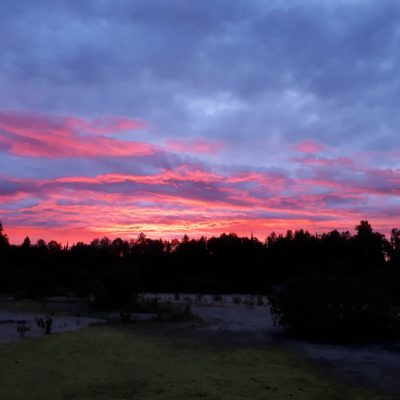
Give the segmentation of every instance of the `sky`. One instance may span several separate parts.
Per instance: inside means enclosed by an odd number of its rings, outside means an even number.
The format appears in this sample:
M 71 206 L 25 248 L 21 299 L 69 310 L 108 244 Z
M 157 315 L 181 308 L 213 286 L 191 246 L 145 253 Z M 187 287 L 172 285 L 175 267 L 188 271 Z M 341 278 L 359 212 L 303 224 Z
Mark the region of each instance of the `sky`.
M 0 16 L 0 218 L 12 243 L 20 243 L 27 234 L 32 240 L 87 241 L 101 236 L 135 238 L 141 231 L 151 238 L 198 237 L 232 232 L 265 238 L 269 233 L 303 228 L 316 233 L 335 229 L 352 231 L 360 219 L 367 219 L 377 231 L 387 232 L 400 225 L 400 63 L 400 3 L 396 0 L 266 0 L 110 0 L 2 0 Z

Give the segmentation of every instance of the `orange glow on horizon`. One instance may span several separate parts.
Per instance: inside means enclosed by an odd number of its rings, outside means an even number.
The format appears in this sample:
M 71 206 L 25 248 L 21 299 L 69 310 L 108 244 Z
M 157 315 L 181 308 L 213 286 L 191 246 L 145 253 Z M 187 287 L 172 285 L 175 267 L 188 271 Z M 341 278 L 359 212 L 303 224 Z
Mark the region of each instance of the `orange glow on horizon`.
M 148 238 L 169 240 L 182 238 L 185 234 L 192 238 L 219 236 L 223 233 L 234 233 L 240 236 L 253 236 L 263 241 L 273 232 L 280 234 L 285 234 L 287 230 L 303 229 L 315 234 L 325 233 L 333 230 L 354 232 L 354 228 L 362 218 L 357 220 L 327 223 L 313 222 L 305 219 L 286 221 L 288 220 L 260 220 L 255 222 L 247 220 L 223 220 L 215 222 L 196 221 L 192 223 L 183 221 L 183 222 L 168 225 L 153 223 L 144 223 L 121 225 L 98 225 L 80 228 L 74 227 L 66 229 L 62 228 L 50 228 L 46 229 L 28 226 L 10 227 L 5 227 L 5 232 L 8 236 L 11 243 L 20 244 L 27 235 L 34 244 L 39 238 L 46 241 L 55 240 L 63 244 L 71 244 L 79 242 L 89 243 L 96 238 L 109 237 L 110 239 L 121 238 L 125 240 L 136 239 L 140 233 L 144 233 Z M 390 226 L 391 221 L 377 221 L 369 220 L 375 231 L 380 232 L 388 236 L 391 230 L 385 227 Z

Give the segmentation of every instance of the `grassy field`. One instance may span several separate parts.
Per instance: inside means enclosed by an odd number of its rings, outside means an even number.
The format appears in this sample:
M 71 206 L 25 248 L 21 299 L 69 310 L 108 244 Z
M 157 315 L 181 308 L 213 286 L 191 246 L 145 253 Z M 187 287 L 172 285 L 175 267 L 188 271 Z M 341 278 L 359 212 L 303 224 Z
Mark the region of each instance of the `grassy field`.
M 166 399 L 177 400 L 202 398 L 227 400 L 244 399 L 260 399 L 281 400 L 285 399 L 308 400 L 380 400 L 392 398 L 341 385 L 328 379 L 316 368 L 292 354 L 274 347 L 263 349 L 241 348 L 224 348 L 219 350 L 197 339 L 179 335 L 157 336 L 150 334 L 151 327 L 102 326 L 69 333 L 25 340 L 12 344 L 0 345 L 0 398 L 5 400 L 84 399 Z

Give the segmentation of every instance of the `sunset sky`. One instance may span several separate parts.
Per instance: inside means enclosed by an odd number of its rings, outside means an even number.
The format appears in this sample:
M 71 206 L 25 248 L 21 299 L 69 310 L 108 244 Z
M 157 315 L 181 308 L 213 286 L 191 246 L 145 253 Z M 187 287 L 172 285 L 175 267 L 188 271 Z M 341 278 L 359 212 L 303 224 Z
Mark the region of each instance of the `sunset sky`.
M 374 228 L 385 232 L 400 225 L 400 2 L 383 0 L 286 0 L 163 0 L 84 0 L 1 0 L 0 17 L 0 218 L 12 243 L 20 243 L 27 234 L 32 240 L 87 241 L 101 236 L 133 238 L 141 232 L 152 238 L 210 235 L 232 232 L 264 238 L 272 231 L 304 228 L 316 233 L 333 229 L 350 230 L 362 219 L 368 219 Z

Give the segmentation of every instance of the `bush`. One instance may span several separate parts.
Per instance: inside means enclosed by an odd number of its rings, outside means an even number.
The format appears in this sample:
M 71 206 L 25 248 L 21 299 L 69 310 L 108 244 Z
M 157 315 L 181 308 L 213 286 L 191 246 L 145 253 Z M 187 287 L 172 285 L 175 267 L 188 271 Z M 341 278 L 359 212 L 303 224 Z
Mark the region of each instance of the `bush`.
M 250 296 L 244 300 L 243 303 L 248 306 L 254 306 L 256 304 L 254 296 Z
M 131 323 L 136 322 L 136 318 L 134 317 L 132 318 L 131 314 L 127 312 L 120 311 L 119 314 L 120 318 L 120 322 L 125 324 L 126 323 Z
M 194 319 L 194 316 L 192 312 L 190 303 L 183 305 L 160 301 L 158 298 L 148 299 L 139 298 L 131 307 L 129 307 L 130 312 L 145 313 L 152 313 L 157 315 L 157 320 L 162 322 L 173 321 L 177 322 L 182 321 Z M 126 313 L 119 313 L 122 314 L 128 314 Z
M 17 325 L 16 329 L 21 338 L 25 338 L 25 335 L 26 333 L 31 331 L 31 327 L 26 325 L 25 321 Z
M 138 297 L 137 297 L 133 304 L 128 308 L 131 312 L 144 313 L 157 313 L 160 307 L 161 302 L 156 298 L 147 299 L 140 296 Z
M 213 301 L 217 303 L 222 302 L 223 302 L 223 297 L 219 294 L 214 294 L 213 297 Z
M 379 284 L 379 280 L 341 275 L 332 275 L 314 272 L 307 275 L 291 279 L 288 283 L 272 291 L 269 296 L 271 311 L 275 325 L 284 327 L 301 336 L 338 341 L 356 341 L 390 339 L 399 334 L 400 330 L 400 308 L 386 286 Z
M 50 316 L 46 316 L 46 318 L 36 318 L 36 323 L 38 327 L 42 329 L 46 335 L 48 335 L 50 334 L 52 330 L 53 320 Z
M 241 304 L 242 300 L 240 296 L 234 296 L 233 295 L 232 300 L 235 305 L 237 305 Z
M 204 295 L 202 294 L 197 294 L 195 298 L 196 302 L 200 302 L 199 303 L 203 302 L 204 298 Z
M 180 301 L 181 297 L 180 293 L 175 293 L 174 296 L 175 301 Z
M 93 287 L 94 305 L 100 308 L 127 307 L 135 300 L 136 292 L 136 287 L 135 282 L 131 268 L 120 266 L 106 268 L 100 273 L 97 281 Z
M 191 308 L 189 304 L 182 306 L 178 305 L 174 305 L 170 303 L 159 303 L 159 307 L 157 311 L 157 319 L 162 322 L 179 322 L 186 321 L 194 319 L 194 316 L 192 312 Z
M 263 306 L 264 304 L 263 296 L 261 295 L 257 295 L 257 299 L 256 302 L 257 306 Z

